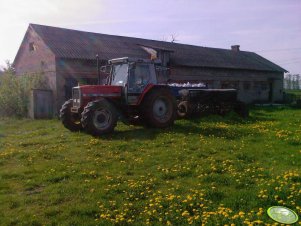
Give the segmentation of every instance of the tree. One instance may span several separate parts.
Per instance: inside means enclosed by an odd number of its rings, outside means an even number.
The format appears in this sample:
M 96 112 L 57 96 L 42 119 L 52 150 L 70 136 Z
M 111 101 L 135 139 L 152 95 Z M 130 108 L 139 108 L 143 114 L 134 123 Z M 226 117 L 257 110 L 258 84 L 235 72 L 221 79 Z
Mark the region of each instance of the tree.
M 8 117 L 15 116 L 26 117 L 28 112 L 28 107 L 30 100 L 30 94 L 32 89 L 49 89 L 48 82 L 46 78 L 41 74 L 34 74 L 28 75 L 16 76 L 12 73 L 4 72 L 4 74 L 0 76 L 0 117 Z
M 15 67 L 14 69 L 12 62 L 11 64 L 9 60 L 6 60 L 6 67 L 4 67 L 4 73 L 13 74 L 15 74 Z
M 173 43 L 179 40 L 177 40 L 177 35 L 176 34 L 172 34 L 171 37 L 171 42 Z
M 286 74 L 284 78 L 284 88 L 287 89 L 300 89 L 301 87 L 301 76 L 298 74 Z
M 177 38 L 178 35 L 176 34 L 171 34 L 170 37 L 163 36 L 161 40 L 166 42 L 170 42 L 173 43 L 179 41 Z
M 298 74 L 294 74 L 293 77 L 293 89 L 298 90 L 296 89 L 300 89 L 300 75 Z
M 290 74 L 286 74 L 284 77 L 284 88 L 287 89 L 291 89 L 292 75 Z

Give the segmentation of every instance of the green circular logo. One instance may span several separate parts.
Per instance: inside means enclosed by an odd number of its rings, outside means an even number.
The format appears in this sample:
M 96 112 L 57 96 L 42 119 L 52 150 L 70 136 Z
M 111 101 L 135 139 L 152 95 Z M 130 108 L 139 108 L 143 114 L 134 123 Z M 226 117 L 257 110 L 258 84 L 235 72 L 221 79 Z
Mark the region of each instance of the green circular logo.
M 269 217 L 276 221 L 280 223 L 287 224 L 292 224 L 297 222 L 298 220 L 298 215 L 292 210 L 288 208 L 281 206 L 272 206 L 274 207 L 270 207 L 267 212 Z

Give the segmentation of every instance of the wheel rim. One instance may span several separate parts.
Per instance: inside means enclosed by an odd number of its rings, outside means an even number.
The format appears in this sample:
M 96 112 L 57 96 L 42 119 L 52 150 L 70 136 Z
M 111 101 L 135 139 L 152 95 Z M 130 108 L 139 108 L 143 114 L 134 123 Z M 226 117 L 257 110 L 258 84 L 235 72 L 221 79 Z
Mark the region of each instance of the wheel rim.
M 161 97 L 162 98 L 158 98 L 154 101 L 153 108 L 153 114 L 156 119 L 160 121 L 165 121 L 169 118 L 170 114 L 170 104 L 166 99 Z
M 102 130 L 110 126 L 111 120 L 112 122 L 112 117 L 111 112 L 106 109 L 100 109 L 96 111 L 95 110 L 93 117 L 93 123 L 96 128 L 100 130 Z
M 80 125 L 81 123 L 81 121 L 79 120 L 77 120 L 75 121 L 74 122 L 75 125 Z
M 81 123 L 81 122 L 79 118 L 74 116 L 73 114 L 71 117 L 71 122 L 75 125 L 80 125 Z

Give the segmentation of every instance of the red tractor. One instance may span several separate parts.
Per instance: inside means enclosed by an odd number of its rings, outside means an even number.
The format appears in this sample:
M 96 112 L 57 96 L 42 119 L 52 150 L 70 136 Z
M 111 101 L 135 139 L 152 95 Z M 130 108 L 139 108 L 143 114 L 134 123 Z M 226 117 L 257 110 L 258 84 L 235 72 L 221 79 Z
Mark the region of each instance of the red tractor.
M 138 120 L 151 127 L 163 128 L 172 125 L 176 117 L 176 99 L 168 85 L 158 85 L 158 76 L 159 71 L 164 69 L 151 60 L 123 58 L 109 60 L 110 72 L 105 85 L 87 85 L 74 87 L 72 91 L 72 99 L 65 102 L 60 111 L 60 118 L 64 126 L 72 131 L 78 131 L 83 129 L 88 133 L 94 135 L 100 135 L 112 132 L 117 124 L 118 119 L 126 123 L 132 123 Z
M 167 69 L 159 65 L 161 63 L 151 60 L 126 58 L 110 59 L 109 64 L 110 72 L 105 85 L 87 85 L 74 87 L 72 91 L 72 99 L 65 102 L 60 111 L 60 118 L 64 126 L 71 131 L 75 131 L 84 130 L 88 133 L 94 135 L 101 135 L 113 131 L 119 119 L 126 124 L 133 124 L 138 122 L 151 127 L 162 128 L 172 125 L 177 117 L 183 118 L 206 111 L 223 115 L 232 110 L 244 117 L 249 114 L 245 105 L 237 100 L 237 90 L 233 89 L 207 89 L 205 86 L 198 84 L 188 86 L 187 84 L 167 84 L 166 79 L 162 78 Z M 159 81 L 166 81 L 160 85 Z

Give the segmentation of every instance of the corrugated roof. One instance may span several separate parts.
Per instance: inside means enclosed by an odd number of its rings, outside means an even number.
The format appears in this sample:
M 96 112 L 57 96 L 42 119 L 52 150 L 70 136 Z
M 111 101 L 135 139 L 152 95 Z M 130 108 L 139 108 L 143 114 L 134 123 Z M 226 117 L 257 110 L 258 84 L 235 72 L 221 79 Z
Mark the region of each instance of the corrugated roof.
M 88 32 L 67 29 L 33 24 L 30 25 L 57 57 L 65 58 L 84 59 L 95 59 L 95 55 L 99 54 L 101 59 L 110 59 L 120 57 L 134 57 L 149 58 L 149 54 L 140 47 L 143 46 L 152 47 L 159 49 L 170 51 L 170 58 L 171 64 L 176 65 L 199 67 L 228 68 L 233 69 L 242 69 L 268 71 L 273 71 L 286 72 L 286 70 L 253 52 L 241 51 L 236 52 L 231 50 L 203 47 L 183 44 L 137 38 L 110 35 Z

